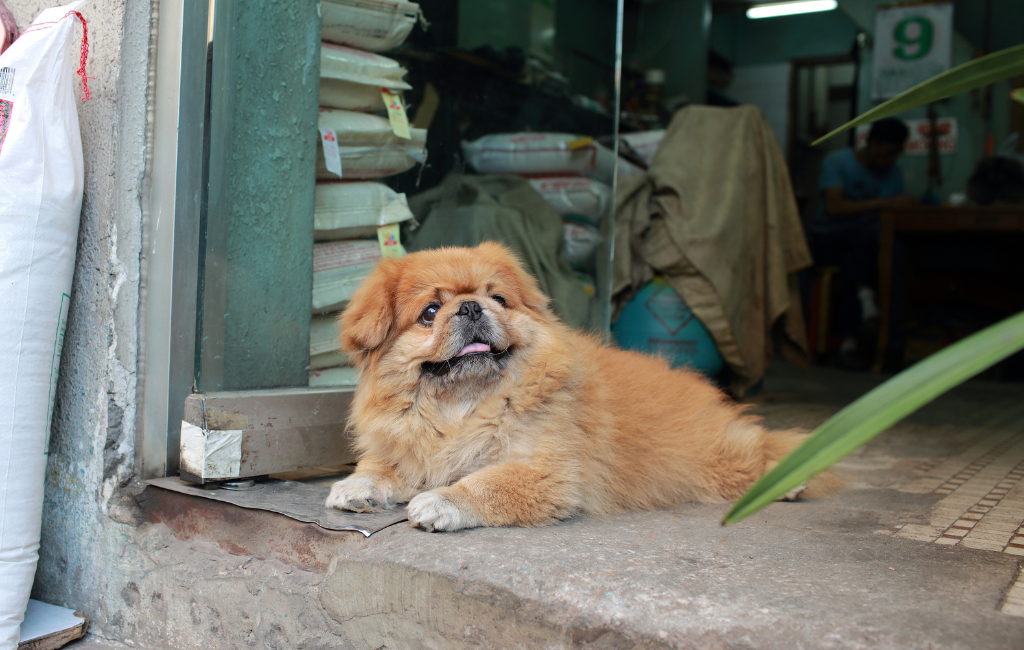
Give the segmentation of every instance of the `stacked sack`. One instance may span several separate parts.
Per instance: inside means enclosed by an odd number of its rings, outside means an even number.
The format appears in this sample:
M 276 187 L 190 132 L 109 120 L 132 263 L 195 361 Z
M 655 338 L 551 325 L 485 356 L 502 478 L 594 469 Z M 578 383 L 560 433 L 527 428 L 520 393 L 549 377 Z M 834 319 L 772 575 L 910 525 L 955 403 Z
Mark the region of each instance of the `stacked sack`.
M 413 218 L 404 195 L 376 180 L 409 170 L 425 160 L 426 130 L 407 127 L 407 134 L 399 125 L 376 113 L 389 109 L 385 101 L 401 103 L 401 92 L 412 87 L 403 80 L 406 70 L 396 61 L 374 53 L 401 46 L 422 14 L 417 3 L 369 0 L 324 0 L 322 6 L 323 29 L 321 46 L 319 140 L 317 155 L 317 177 L 314 214 L 313 289 L 310 341 L 310 386 L 348 385 L 356 382 L 356 373 L 339 347 L 338 314 L 381 258 L 403 256 L 398 224 Z
M 623 143 L 649 167 L 652 163 L 655 155 L 664 137 L 666 131 L 663 129 L 657 130 L 645 131 L 621 135 L 619 140 Z
M 337 160 L 340 164 L 341 174 L 329 168 L 323 144 L 323 134 L 317 152 L 317 181 L 329 181 L 382 178 L 409 170 L 425 160 L 426 129 L 409 128 L 410 138 L 402 138 L 395 134 L 388 119 L 376 115 L 332 108 L 321 108 L 318 121 L 321 132 L 329 129 L 334 139 L 334 143 L 328 142 L 332 156 L 337 151 Z
M 611 185 L 616 165 L 620 174 L 643 172 L 624 160 L 616 160 L 612 151 L 588 137 L 557 133 L 514 133 L 488 135 L 474 141 L 462 143 L 462 150 L 467 162 L 479 173 L 508 173 L 526 176 L 532 186 L 563 218 L 565 250 L 568 258 L 588 293 L 594 296 L 595 253 L 603 241 L 600 231 L 601 222 L 611 210 Z

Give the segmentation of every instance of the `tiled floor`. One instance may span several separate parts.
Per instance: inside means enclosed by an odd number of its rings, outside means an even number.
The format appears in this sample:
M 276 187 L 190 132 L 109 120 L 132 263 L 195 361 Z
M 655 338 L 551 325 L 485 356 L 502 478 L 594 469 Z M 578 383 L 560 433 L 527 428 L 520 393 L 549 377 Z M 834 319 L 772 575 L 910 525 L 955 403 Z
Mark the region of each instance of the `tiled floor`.
M 922 474 L 902 490 L 909 492 L 930 492 L 944 497 L 930 510 L 930 525 L 904 525 L 893 534 L 898 537 L 945 545 L 954 545 L 1024 556 L 1024 483 L 1024 437 L 1012 430 L 995 435 L 988 435 L 981 429 L 978 442 L 965 451 L 931 467 L 920 468 Z M 1000 610 L 1007 615 L 1024 616 L 1024 575 L 1020 575 L 1008 592 Z
M 1024 557 L 1024 385 L 972 382 L 921 411 L 886 434 L 892 443 L 894 466 L 922 455 L 907 471 L 884 486 L 904 493 L 941 496 L 931 507 L 924 506 L 915 523 L 897 524 L 886 531 L 894 537 L 947 546 L 958 546 Z M 815 368 L 808 374 L 777 368 L 766 385 L 778 392 L 777 404 L 759 407 L 769 418 L 808 410 L 808 401 L 820 404 L 845 402 L 876 385 L 882 378 Z M 1024 616 L 1024 571 L 1006 592 L 1000 610 L 1007 615 Z M 862 450 L 864 457 L 884 455 L 876 441 L 869 450 Z M 813 428 L 815 422 L 803 426 Z
M 948 545 L 958 545 L 1024 556 L 1024 541 L 1017 536 L 1024 521 L 1024 486 L 1020 483 L 1024 474 L 1024 438 L 1012 430 L 989 436 L 984 430 L 979 430 L 979 441 L 965 452 L 952 457 L 928 469 L 901 490 L 907 492 L 930 493 L 944 497 L 930 510 L 930 525 L 904 525 L 895 536 Z

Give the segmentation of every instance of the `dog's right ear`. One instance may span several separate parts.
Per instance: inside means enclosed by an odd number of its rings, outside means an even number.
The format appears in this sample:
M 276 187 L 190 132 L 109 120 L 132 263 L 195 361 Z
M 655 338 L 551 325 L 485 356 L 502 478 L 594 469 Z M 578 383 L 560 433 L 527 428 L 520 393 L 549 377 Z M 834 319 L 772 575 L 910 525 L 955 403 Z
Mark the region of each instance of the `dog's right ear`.
M 339 320 L 341 349 L 345 352 L 359 360 L 367 353 L 379 347 L 384 343 L 393 324 L 395 312 L 395 288 L 398 275 L 398 260 L 382 259 L 374 270 L 356 291 Z

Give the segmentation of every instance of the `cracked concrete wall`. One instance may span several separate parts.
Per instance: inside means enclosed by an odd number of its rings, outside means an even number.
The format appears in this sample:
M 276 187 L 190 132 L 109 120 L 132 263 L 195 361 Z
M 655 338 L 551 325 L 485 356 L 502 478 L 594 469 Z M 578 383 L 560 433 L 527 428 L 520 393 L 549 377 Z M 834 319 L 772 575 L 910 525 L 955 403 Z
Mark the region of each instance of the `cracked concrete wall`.
M 86 611 L 102 630 L 117 607 L 111 595 L 124 587 L 118 557 L 134 529 L 111 518 L 112 495 L 133 476 L 139 325 L 139 287 L 143 218 L 142 203 L 145 168 L 148 81 L 152 8 L 150 0 L 92 0 L 81 10 L 88 24 L 89 44 L 87 71 L 92 98 L 78 104 L 85 162 L 85 186 L 71 304 L 54 409 L 45 491 L 41 550 L 32 597 Z M 43 8 L 65 4 L 58 0 L 6 0 L 22 30 Z

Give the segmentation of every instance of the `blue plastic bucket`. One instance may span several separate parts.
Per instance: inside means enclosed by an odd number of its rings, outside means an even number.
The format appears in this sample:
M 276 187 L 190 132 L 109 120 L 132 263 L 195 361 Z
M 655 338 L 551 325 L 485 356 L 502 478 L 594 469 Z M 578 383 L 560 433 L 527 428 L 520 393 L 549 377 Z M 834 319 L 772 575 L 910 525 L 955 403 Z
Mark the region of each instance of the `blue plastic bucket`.
M 667 281 L 657 276 L 641 290 L 623 309 L 619 318 L 612 327 L 612 333 L 620 347 L 667 358 L 674 367 L 687 367 L 714 378 L 724 369 L 724 362 L 709 332 Z

